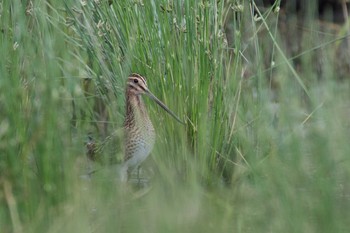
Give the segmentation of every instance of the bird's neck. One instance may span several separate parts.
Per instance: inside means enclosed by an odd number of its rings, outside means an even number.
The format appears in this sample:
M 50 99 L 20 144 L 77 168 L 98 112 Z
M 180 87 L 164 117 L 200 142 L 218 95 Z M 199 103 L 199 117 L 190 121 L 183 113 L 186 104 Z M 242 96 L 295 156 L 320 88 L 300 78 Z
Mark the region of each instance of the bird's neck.
M 141 96 L 142 95 L 136 95 L 128 93 L 127 92 L 126 99 L 126 119 L 129 123 L 130 124 L 134 123 L 135 124 L 141 123 L 149 120 L 149 118 L 145 105 Z M 127 124 L 127 122 L 124 123 Z

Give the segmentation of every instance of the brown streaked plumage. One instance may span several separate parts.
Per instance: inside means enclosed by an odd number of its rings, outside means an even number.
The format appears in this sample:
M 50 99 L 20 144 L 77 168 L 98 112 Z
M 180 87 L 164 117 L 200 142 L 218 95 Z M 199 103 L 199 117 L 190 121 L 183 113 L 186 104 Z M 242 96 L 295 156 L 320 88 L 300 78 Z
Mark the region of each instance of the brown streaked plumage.
M 175 114 L 166 107 L 166 105 L 153 95 L 148 89 L 146 79 L 139 74 L 133 73 L 128 77 L 126 89 L 126 113 L 124 125 L 125 143 L 125 151 L 124 160 L 121 171 L 121 180 L 125 182 L 128 178 L 128 174 L 136 168 L 147 158 L 151 151 L 155 142 L 156 134 L 152 123 L 149 117 L 148 113 L 141 96 L 145 94 L 153 100 L 178 121 L 183 123 Z

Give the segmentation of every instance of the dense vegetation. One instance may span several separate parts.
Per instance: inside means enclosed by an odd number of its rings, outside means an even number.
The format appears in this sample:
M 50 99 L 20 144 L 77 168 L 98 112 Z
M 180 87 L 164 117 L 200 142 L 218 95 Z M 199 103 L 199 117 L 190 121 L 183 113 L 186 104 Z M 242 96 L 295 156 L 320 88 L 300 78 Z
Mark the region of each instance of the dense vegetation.
M 315 20 L 315 4 L 309 4 L 302 19 L 280 10 L 278 1 L 269 8 L 257 7 L 253 1 L 169 1 L 165 0 L 135 1 L 70 0 L 58 1 L 43 0 L 29 1 L 13 0 L 0 2 L 0 122 L 0 232 L 245 232 L 349 232 L 350 206 L 350 120 L 349 40 L 347 36 L 349 25 L 333 25 Z M 104 153 L 113 154 L 118 160 L 121 156 L 119 132 L 124 120 L 124 88 L 127 74 L 137 72 L 147 77 L 149 88 L 187 123 L 181 126 L 147 98 L 146 103 L 157 132 L 157 141 L 151 156 L 144 166 L 151 170 L 150 189 L 145 195 L 138 195 L 138 190 L 119 186 L 112 174 L 106 177 L 98 174 L 92 179 L 82 178 L 89 166 L 108 167 L 109 160 L 104 159 Z M 101 155 L 102 161 L 94 165 L 86 159 L 86 144 L 89 134 L 96 141 L 112 141 Z

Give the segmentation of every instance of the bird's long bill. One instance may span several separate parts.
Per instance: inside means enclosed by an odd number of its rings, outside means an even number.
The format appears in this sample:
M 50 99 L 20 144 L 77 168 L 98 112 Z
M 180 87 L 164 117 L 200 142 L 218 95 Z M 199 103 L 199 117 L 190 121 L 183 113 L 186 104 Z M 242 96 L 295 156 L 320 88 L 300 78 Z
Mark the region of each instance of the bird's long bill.
M 147 91 L 148 96 L 153 100 L 167 112 L 179 122 L 182 124 L 184 124 L 184 122 L 180 120 L 178 116 L 177 116 L 162 102 L 155 96 L 149 91 Z

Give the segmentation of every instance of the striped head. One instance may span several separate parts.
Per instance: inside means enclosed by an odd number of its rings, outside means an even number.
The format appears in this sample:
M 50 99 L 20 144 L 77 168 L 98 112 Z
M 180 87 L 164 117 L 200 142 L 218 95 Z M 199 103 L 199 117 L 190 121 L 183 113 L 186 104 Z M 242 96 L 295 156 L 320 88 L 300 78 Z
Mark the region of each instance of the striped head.
M 146 79 L 140 75 L 136 73 L 132 73 L 134 74 L 129 75 L 127 82 L 127 90 L 126 88 L 127 93 L 135 95 L 139 95 L 148 93 L 149 91 L 147 86 Z
M 140 75 L 136 73 L 132 73 L 134 74 L 129 75 L 127 82 L 127 88 L 126 90 L 127 96 L 132 96 L 130 95 L 139 96 L 145 94 L 151 99 L 154 101 L 179 122 L 183 124 L 184 124 L 168 107 L 155 96 L 149 90 L 147 86 L 146 79 Z

